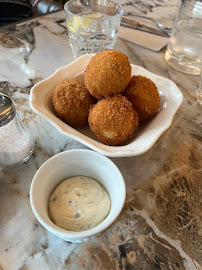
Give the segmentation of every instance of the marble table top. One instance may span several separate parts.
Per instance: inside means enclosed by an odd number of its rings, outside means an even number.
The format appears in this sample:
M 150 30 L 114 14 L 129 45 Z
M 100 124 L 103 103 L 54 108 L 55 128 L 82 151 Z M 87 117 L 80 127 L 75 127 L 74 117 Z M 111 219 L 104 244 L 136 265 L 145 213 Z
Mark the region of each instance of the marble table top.
M 53 73 L 56 69 L 69 63 L 73 60 L 71 49 L 69 45 L 65 21 L 65 15 L 62 11 L 0 29 L 0 91 L 10 96 L 13 100 L 19 115 L 24 124 L 29 128 L 35 140 L 35 148 L 34 153 L 26 163 L 14 168 L 0 168 L 0 270 L 76 269 L 111 270 L 119 269 L 130 270 L 136 269 L 140 270 L 161 269 L 186 270 L 202 269 L 202 111 L 200 105 L 196 101 L 195 92 L 198 81 L 198 76 L 186 75 L 175 70 L 168 66 L 164 59 L 165 48 L 159 52 L 154 52 L 123 40 L 118 39 L 115 48 L 126 54 L 132 64 L 140 65 L 150 71 L 173 81 L 182 92 L 184 99 L 173 120 L 171 127 L 163 134 L 149 151 L 142 155 L 128 158 L 110 158 L 121 170 L 125 180 L 127 189 L 127 196 L 124 208 L 117 220 L 104 232 L 98 237 L 85 243 L 77 244 L 66 242 L 46 231 L 38 222 L 32 212 L 29 200 L 29 190 L 32 179 L 38 168 L 49 158 L 59 152 L 77 148 L 86 148 L 85 146 L 61 134 L 45 120 L 35 114 L 29 107 L 29 93 L 32 85 Z M 119 2 L 124 6 L 125 12 L 133 12 L 150 16 L 166 24 L 173 22 L 179 2 L 174 0 L 169 1 L 161 0 L 134 1 L 123 0 Z

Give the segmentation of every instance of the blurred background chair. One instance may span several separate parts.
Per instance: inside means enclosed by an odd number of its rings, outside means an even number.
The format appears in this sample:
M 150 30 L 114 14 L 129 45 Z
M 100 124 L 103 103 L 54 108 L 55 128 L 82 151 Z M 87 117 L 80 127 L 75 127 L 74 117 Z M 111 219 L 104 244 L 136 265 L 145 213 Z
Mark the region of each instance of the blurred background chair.
M 2 26 L 11 23 L 29 18 L 33 16 L 44 14 L 63 9 L 63 4 L 62 2 L 58 2 L 51 0 L 0 0 L 0 26 Z
M 35 15 L 39 15 L 49 13 L 54 11 L 63 9 L 63 4 L 52 0 L 32 0 L 30 1 L 32 8 L 33 14 Z

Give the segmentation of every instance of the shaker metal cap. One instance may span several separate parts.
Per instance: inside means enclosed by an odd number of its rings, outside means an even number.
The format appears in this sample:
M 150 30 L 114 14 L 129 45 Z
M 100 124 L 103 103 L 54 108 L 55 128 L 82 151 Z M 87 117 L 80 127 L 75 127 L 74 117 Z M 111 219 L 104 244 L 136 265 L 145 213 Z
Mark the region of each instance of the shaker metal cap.
M 11 121 L 15 116 L 16 115 L 16 111 L 12 101 L 10 98 L 1 94 L 0 95 L 0 127 L 1 127 L 5 125 Z

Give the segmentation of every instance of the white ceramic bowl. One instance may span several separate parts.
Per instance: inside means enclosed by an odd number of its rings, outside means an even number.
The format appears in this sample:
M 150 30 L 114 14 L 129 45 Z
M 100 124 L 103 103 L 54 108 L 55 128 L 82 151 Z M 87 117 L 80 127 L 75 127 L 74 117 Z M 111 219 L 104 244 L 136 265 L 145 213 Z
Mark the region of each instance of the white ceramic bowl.
M 120 213 L 124 205 L 126 193 L 125 183 L 122 175 L 116 165 L 108 158 L 98 153 L 91 150 L 85 150 L 71 150 L 60 153 L 47 160 L 38 170 L 33 178 L 30 190 L 30 200 L 32 209 L 34 214 L 38 220 L 48 231 L 67 241 L 76 242 L 83 242 L 98 235 L 106 229 L 113 223 Z M 49 197 L 58 184 L 68 178 L 81 175 L 86 176 L 96 180 L 105 188 L 109 195 L 111 200 L 111 207 L 110 212 L 106 219 L 99 225 L 89 230 L 80 232 L 73 232 L 62 229 L 55 225 L 50 219 L 48 215 L 48 201 Z
M 155 116 L 135 130 L 133 137 L 126 144 L 119 146 L 109 146 L 104 144 L 97 139 L 87 126 L 80 128 L 73 128 L 61 120 L 57 117 L 53 108 L 51 99 L 52 93 L 57 84 L 66 79 L 76 77 L 83 80 L 84 76 L 84 72 L 92 56 L 93 55 L 84 55 L 68 65 L 57 70 L 54 74 L 38 83 L 31 89 L 30 96 L 30 105 L 32 110 L 43 117 L 63 134 L 70 137 L 99 152 L 107 156 L 116 157 L 136 156 L 144 153 L 150 149 L 158 139 L 163 132 L 170 127 L 174 116 L 176 112 L 182 103 L 183 97 L 179 89 L 172 81 L 154 74 L 139 66 L 131 64 L 132 68 L 132 75 L 140 75 L 148 77 L 156 84 L 160 97 L 160 104 L 159 109 Z

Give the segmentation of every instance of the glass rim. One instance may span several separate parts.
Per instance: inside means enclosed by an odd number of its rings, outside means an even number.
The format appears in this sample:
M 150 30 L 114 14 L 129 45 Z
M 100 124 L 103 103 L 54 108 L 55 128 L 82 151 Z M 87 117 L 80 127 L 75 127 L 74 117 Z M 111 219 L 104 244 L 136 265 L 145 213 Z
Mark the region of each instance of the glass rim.
M 106 14 L 107 16 L 107 18 L 106 17 L 104 18 L 90 18 L 88 19 L 99 20 L 106 20 L 106 19 L 112 17 L 110 18 L 114 18 L 114 17 L 122 15 L 124 10 L 122 6 L 121 5 L 110 0 L 108 0 L 104 2 L 111 3 L 117 7 L 118 7 L 118 10 L 116 14 L 114 15 L 110 15 Z M 84 16 L 81 14 L 77 14 L 73 13 L 69 10 L 67 6 L 71 3 L 73 2 L 77 2 L 78 4 L 78 1 L 76 0 L 71 0 L 67 1 L 64 5 L 64 8 L 65 12 L 76 17 L 80 17 Z M 98 10 L 97 13 L 99 12 Z M 96 14 L 96 11 L 95 12 Z

